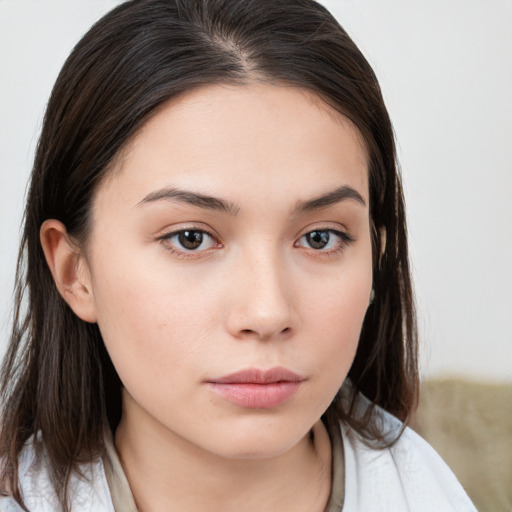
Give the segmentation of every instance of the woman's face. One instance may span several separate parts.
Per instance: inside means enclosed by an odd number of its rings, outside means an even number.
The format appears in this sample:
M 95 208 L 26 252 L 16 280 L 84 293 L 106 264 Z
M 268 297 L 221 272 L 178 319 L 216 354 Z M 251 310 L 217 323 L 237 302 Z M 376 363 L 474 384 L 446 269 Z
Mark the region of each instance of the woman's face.
M 110 356 L 124 385 L 124 415 L 142 432 L 151 432 L 229 458 L 261 458 L 281 454 L 298 443 L 326 410 L 343 381 L 353 361 L 371 290 L 372 265 L 368 202 L 368 169 L 366 152 L 359 133 L 349 121 L 308 92 L 301 89 L 258 84 L 246 86 L 212 86 L 197 90 L 170 102 L 151 119 L 127 147 L 95 196 L 91 233 L 87 248 L 90 287 L 96 318 Z

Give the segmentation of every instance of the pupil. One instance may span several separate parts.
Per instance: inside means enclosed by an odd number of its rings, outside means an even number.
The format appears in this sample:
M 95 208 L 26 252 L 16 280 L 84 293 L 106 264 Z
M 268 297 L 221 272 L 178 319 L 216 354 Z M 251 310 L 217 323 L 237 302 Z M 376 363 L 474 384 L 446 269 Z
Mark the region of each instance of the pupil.
M 178 236 L 180 244 L 185 248 L 191 250 L 196 249 L 202 244 L 203 240 L 203 234 L 198 231 L 181 231 Z
M 307 235 L 308 242 L 311 247 L 315 249 L 322 249 L 328 244 L 329 240 L 329 233 L 326 231 L 313 231 Z

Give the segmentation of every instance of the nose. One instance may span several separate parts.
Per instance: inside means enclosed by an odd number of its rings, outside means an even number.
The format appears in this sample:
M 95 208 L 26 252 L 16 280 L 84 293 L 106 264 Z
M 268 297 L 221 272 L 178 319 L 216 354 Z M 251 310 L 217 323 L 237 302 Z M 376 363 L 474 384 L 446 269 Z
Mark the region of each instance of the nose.
M 266 254 L 258 256 L 253 255 L 239 261 L 231 278 L 233 284 L 230 305 L 227 317 L 227 330 L 236 338 L 252 338 L 261 340 L 282 339 L 291 336 L 297 325 L 297 318 L 293 304 L 294 293 L 291 279 L 287 276 L 288 272 L 285 261 L 276 254 Z

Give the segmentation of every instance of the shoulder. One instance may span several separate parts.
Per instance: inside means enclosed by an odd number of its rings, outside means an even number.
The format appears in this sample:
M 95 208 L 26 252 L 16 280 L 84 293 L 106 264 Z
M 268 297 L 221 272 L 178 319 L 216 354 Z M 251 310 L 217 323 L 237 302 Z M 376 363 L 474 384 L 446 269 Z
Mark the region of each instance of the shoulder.
M 52 485 L 48 468 L 43 456 L 37 456 L 32 437 L 26 444 L 19 458 L 19 481 L 25 504 L 30 512 L 55 512 L 60 510 L 60 505 Z M 69 489 L 71 508 L 71 512 L 114 512 L 102 462 L 98 461 L 81 467 L 82 476 L 74 475 L 70 478 Z M 22 512 L 21 507 L 10 497 L 0 497 L 0 512 Z
M 395 512 L 403 511 L 426 512 L 477 512 L 453 473 L 430 445 L 408 427 L 403 430 L 399 438 L 392 446 L 383 449 L 373 448 L 364 443 L 356 432 L 345 425 L 341 425 L 345 460 L 345 480 L 346 488 L 344 512 L 375 510 Z M 403 428 L 400 421 L 377 406 L 374 411 L 383 431 L 395 437 Z

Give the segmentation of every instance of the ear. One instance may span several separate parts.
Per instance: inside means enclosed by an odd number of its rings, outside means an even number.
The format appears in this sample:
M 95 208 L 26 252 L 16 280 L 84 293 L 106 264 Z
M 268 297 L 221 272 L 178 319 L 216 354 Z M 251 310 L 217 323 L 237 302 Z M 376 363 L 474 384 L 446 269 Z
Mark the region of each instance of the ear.
M 87 322 L 93 323 L 97 321 L 96 306 L 92 290 L 91 276 L 88 264 L 83 253 L 77 245 L 71 240 L 63 223 L 51 218 L 43 223 L 40 230 L 40 239 L 44 254 L 58 291 L 78 317 Z

